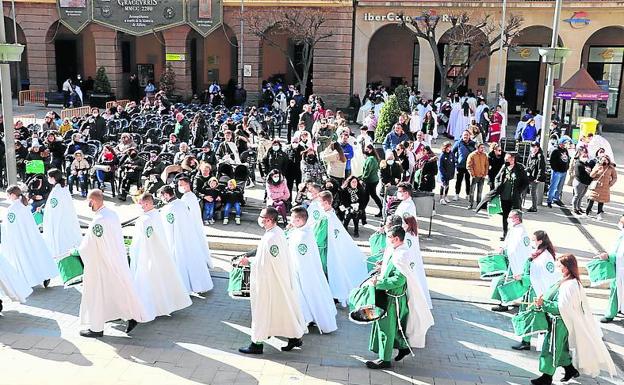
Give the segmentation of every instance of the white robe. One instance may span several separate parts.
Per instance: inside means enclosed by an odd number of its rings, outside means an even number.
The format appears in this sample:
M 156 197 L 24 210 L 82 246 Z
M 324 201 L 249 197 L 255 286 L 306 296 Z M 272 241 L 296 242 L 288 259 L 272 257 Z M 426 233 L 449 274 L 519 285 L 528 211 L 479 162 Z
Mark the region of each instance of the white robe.
M 190 225 L 197 234 L 197 238 L 205 238 L 203 222 L 198 199 L 194 193 L 189 191 L 182 195 L 181 199 L 187 206 L 190 212 L 192 221 Z M 205 256 L 209 269 L 214 267 L 207 239 L 205 242 L 200 242 L 196 244 L 199 254 Z
M 615 265 L 616 263 L 616 283 L 617 291 L 618 309 L 620 312 L 624 312 L 624 232 L 621 232 L 616 243 L 616 245 L 612 253 L 616 258 Z
M 33 292 L 32 289 L 22 277 L 4 257 L 5 256 L 0 255 L 0 294 L 9 297 L 12 301 L 25 302 L 27 297 Z
M 167 204 L 161 211 L 167 243 L 186 289 L 188 293 L 202 293 L 210 290 L 214 287 L 208 268 L 205 255 L 201 254 L 203 247 L 199 244 L 207 242 L 204 236 L 199 237 L 197 232 L 193 230 L 191 214 L 186 204 L 182 200 L 175 199 Z
M 349 144 L 352 146 L 354 154 L 353 158 L 351 160 L 351 174 L 357 177 L 361 177 L 363 170 L 363 165 L 365 160 L 365 156 L 362 151 L 361 140 L 365 139 L 360 137 L 356 138 L 349 136 Z M 366 134 L 363 135 L 370 139 L 370 137 Z
M 165 230 L 159 212 L 154 209 L 140 216 L 135 224 L 132 244 L 130 248 L 131 268 L 133 279 L 150 318 L 169 314 L 173 312 L 190 306 L 192 302 L 183 283 L 166 242 Z
M 67 186 L 62 188 L 60 184 L 56 184 L 49 195 L 45 207 L 42 226 L 43 228 L 43 237 L 51 253 L 55 258 L 66 254 L 71 250 L 75 249 L 81 243 L 82 235 L 78 219 L 72 199 Z
M 50 252 L 46 245 L 30 210 L 18 199 L 12 202 L 8 208 L 2 224 L 2 254 L 27 284 L 31 287 L 42 285 L 43 281 L 57 276 L 59 272 Z
M 413 199 L 410 199 L 412 198 L 401 201 L 397 207 L 397 208 L 394 214 L 400 216 L 402 218 L 406 215 L 410 215 L 414 217 L 415 218 L 417 218 L 416 207 Z
M 328 281 L 334 298 L 338 299 L 343 306 L 346 306 L 350 291 L 360 285 L 368 275 L 366 258 L 344 227 L 333 210 L 324 213 L 327 217 L 328 221 L 327 248 L 327 263 Z
M 562 282 L 559 287 L 558 306 L 561 316 L 569 334 L 568 341 L 574 367 L 582 374 L 594 377 L 598 376 L 603 369 L 612 376 L 616 374 L 616 368 L 602 339 L 602 332 L 592 313 L 584 290 L 578 281 L 571 279 Z
M 527 232 L 523 224 L 519 224 L 510 228 L 505 238 L 503 248 L 506 251 L 512 273 L 513 276 L 522 274 L 524 270 L 524 265 L 526 261 L 531 253 L 530 240 Z
M 410 253 L 410 263 L 413 262 L 414 266 L 411 270 L 416 276 L 418 280 L 429 308 L 432 309 L 432 302 L 429 290 L 423 259 L 420 248 L 419 240 L 418 236 L 406 232 L 405 241 L 406 244 Z
M 544 250 L 540 255 L 532 260 L 530 270 L 530 279 L 531 285 L 537 297 L 539 297 L 544 294 L 551 286 L 555 284 L 561 279 L 561 275 L 555 264 L 555 260 L 548 250 Z
M 306 323 L 315 322 L 321 333 L 328 333 L 337 330 L 336 317 L 337 312 L 328 282 L 324 274 L 320 259 L 320 255 L 312 227 L 305 225 L 304 227 L 291 229 L 288 234 L 288 242 L 290 254 L 293 259 L 297 278 L 296 283 L 303 314 Z
M 296 272 L 293 258 L 290 254 L 288 244 L 283 230 L 276 226 L 264 234 L 260 241 L 255 257 L 251 258 L 250 295 L 252 320 L 251 325 L 251 340 L 257 343 L 267 339 L 272 336 L 277 336 L 289 338 L 301 338 L 307 331 L 306 325 L 297 293 Z
M 104 207 L 97 211 L 78 249 L 84 265 L 83 288 L 80 309 L 80 322 L 96 332 L 104 330 L 104 322 L 117 319 L 134 320 L 140 322 L 148 322 L 154 319 L 147 313 L 132 279 L 127 257 L 127 252 L 124 244 L 120 220 L 116 213 L 108 208 Z
M 392 256 L 392 261 L 399 272 L 405 276 L 407 284 L 407 294 L 409 313 L 408 312 L 407 326 L 404 332 L 411 347 L 418 348 L 425 348 L 426 334 L 429 328 L 434 325 L 434 320 L 419 280 L 417 272 L 415 271 L 416 265 L 414 254 L 410 252 L 405 244 L 393 251 Z
M 315 224 L 324 216 L 324 211 L 322 207 L 318 198 L 311 201 L 307 209 L 308 215 L 308 220 L 307 224 L 314 229 Z

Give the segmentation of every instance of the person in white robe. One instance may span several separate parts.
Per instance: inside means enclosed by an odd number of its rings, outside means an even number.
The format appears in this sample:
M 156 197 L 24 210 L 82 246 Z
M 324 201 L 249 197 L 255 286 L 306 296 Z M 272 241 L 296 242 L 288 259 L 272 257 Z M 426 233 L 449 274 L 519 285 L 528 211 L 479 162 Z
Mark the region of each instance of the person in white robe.
M 0 253 L 0 296 L 8 297 L 13 301 L 24 303 L 29 295 L 34 291 L 22 277 L 4 257 Z M 0 298 L 0 312 L 3 310 L 2 301 Z
M 493 280 L 491 287 L 495 293 L 497 290 L 497 286 L 503 282 L 508 277 L 522 276 L 525 264 L 532 251 L 530 238 L 522 221 L 522 213 L 518 210 L 512 210 L 509 215 L 512 226 L 505 237 L 502 247 L 497 251 L 500 253 L 505 253 L 509 264 L 507 273 L 503 276 Z M 508 306 L 500 304 L 492 307 L 491 311 L 503 312 L 508 310 Z
M 321 192 L 321 188 L 318 184 L 313 184 L 309 186 L 307 193 L 307 197 L 310 202 L 307 208 L 308 216 L 308 225 L 312 228 L 314 228 L 319 220 L 321 220 L 322 214 L 324 211 L 320 202 L 319 193 Z
M 422 127 L 422 119 L 419 114 L 417 109 L 413 109 L 411 115 L 410 114 L 409 126 L 409 130 L 413 137 L 414 136 L 415 136 L 417 132 L 421 131 Z
M 163 186 L 159 191 L 161 199 L 167 203 L 161 210 L 167 243 L 186 289 L 188 293 L 204 293 L 213 289 L 214 285 L 207 265 L 205 255 L 200 254 L 203 248 L 199 244 L 207 242 L 205 236 L 200 236 L 192 227 L 193 219 L 187 205 L 182 201 L 177 199 L 171 186 Z
M 503 94 L 501 93 L 499 97 L 498 105 L 502 106 L 501 107 L 501 111 L 500 112 L 503 117 L 503 121 L 501 125 L 501 136 L 499 137 L 503 138 L 506 137 L 507 120 L 508 114 L 508 103 Z
M 42 226 L 43 228 L 43 237 L 53 257 L 58 257 L 65 254 L 69 251 L 75 249 L 82 242 L 82 235 L 78 219 L 71 195 L 60 170 L 56 169 L 50 169 L 47 174 L 49 184 L 53 186 L 46 203 L 44 213 Z
M 321 206 L 324 210 L 321 214 L 321 219 L 316 225 L 317 227 L 325 227 L 324 239 L 326 239 L 325 262 L 321 251 L 321 261 L 325 263 L 324 270 L 327 271 L 328 282 L 332 292 L 333 298 L 337 299 L 342 306 L 346 306 L 350 291 L 361 283 L 368 275 L 366 258 L 362 252 L 344 227 L 342 223 L 336 215 L 332 207 L 333 197 L 330 191 L 324 191 L 319 194 Z M 318 245 L 319 232 L 315 229 Z
M 6 191 L 10 204 L 3 219 L 2 226 L 2 240 L 1 247 L 3 255 L 29 287 L 41 285 L 47 287 L 51 278 L 56 277 L 59 273 L 51 253 L 42 236 L 30 210 L 25 204 L 25 199 L 20 188 L 16 184 L 8 187 Z
M 263 341 L 273 336 L 288 337 L 288 344 L 280 349 L 286 352 L 303 345 L 302 337 L 307 331 L 305 320 L 297 292 L 297 281 L 294 257 L 289 253 L 289 247 L 283 230 L 277 226 L 278 212 L 272 206 L 262 210 L 257 223 L 267 231 L 261 239 L 254 257 L 246 257 L 241 260 L 242 265 L 250 264 L 251 269 L 250 278 L 251 322 L 251 342 L 249 346 L 240 348 L 239 352 L 246 354 L 263 354 Z
M 408 255 L 410 264 L 413 263 L 412 272 L 418 280 L 429 309 L 433 308 L 429 289 L 422 255 L 419 242 L 418 229 L 418 225 L 416 217 L 408 214 L 402 217 L 403 223 L 404 221 L 403 227 L 405 230 L 405 243 L 407 246 L 409 253 Z
M 121 223 L 117 214 L 112 210 L 104 206 L 103 191 L 95 189 L 90 191 L 87 197 L 88 205 L 95 214 L 78 248 L 79 254 L 84 264 L 83 287 L 80 308 L 80 322 L 89 328 L 79 332 L 82 337 L 102 337 L 105 324 L 109 320 L 124 319 L 128 321 L 125 333 L 130 333 L 136 326 L 138 322 L 148 322 L 153 320 L 145 309 L 131 275 L 126 249 L 123 239 Z
M 133 241 L 130 248 L 131 272 L 139 294 L 150 318 L 167 315 L 190 306 L 192 302 L 183 283 L 166 242 L 165 230 L 159 212 L 154 207 L 153 195 L 145 193 L 137 200 L 143 212 L 136 222 L 134 228 Z
M 609 253 L 604 252 L 599 254 L 594 257 L 599 259 L 606 260 L 615 265 L 616 278 L 610 282 L 610 291 L 608 305 L 603 316 L 600 321 L 602 323 L 611 323 L 619 313 L 624 313 L 624 215 L 622 215 L 617 223 L 620 233 L 611 252 Z
M 297 278 L 296 282 L 303 314 L 307 324 L 314 322 L 321 333 L 330 333 L 337 330 L 336 317 L 337 312 L 328 282 L 323 272 L 318 247 L 314 237 L 313 228 L 309 226 L 307 210 L 301 207 L 296 207 L 291 210 L 291 226 L 287 236 L 290 253 L 293 259 Z
M 372 143 L 372 139 L 367 133 L 367 126 L 362 126 L 360 132 L 360 134 L 356 137 L 350 137 L 349 142 L 353 148 L 354 154 L 353 158 L 351 160 L 351 174 L 359 178 L 360 178 L 363 172 L 363 168 L 366 157 L 363 150 L 367 144 Z
M 192 222 L 189 225 L 196 234 L 197 239 L 205 238 L 204 227 L 198 198 L 191 190 L 191 183 L 189 178 L 185 176 L 178 179 L 178 191 L 182 194 L 181 201 L 185 203 L 189 210 Z M 200 256 L 204 256 L 209 268 L 213 268 L 214 267 L 209 246 L 207 241 L 199 242 L 195 245 L 198 249 L 197 251 Z
M 412 187 L 410 183 L 402 182 L 397 185 L 397 197 L 400 201 L 399 205 L 398 205 L 394 214 L 404 218 L 405 215 L 409 215 L 417 218 L 416 207 L 413 199 L 412 198 Z

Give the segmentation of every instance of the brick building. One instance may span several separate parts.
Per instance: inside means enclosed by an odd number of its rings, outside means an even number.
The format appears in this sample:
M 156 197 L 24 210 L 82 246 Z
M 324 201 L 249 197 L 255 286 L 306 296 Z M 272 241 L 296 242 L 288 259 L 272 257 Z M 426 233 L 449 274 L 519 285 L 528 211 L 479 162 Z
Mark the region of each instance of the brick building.
M 151 76 L 157 83 L 169 58 L 176 74 L 176 93 L 188 99 L 195 93 L 201 93 L 214 80 L 225 86 L 231 78 L 240 83 L 241 79 L 239 43 L 240 39 L 240 0 L 223 0 L 223 24 L 205 37 L 186 23 L 155 31 L 149 31 L 139 36 L 91 21 L 76 34 L 60 21 L 57 0 L 15 0 L 18 42 L 26 46 L 20 67 L 20 78 L 29 80 L 31 89 L 56 90 L 68 78 L 81 74 L 84 79 L 94 77 L 98 67 L 105 67 L 114 92 L 119 99 L 128 95 L 128 80 L 131 74 L 139 72 L 146 79 Z M 314 92 L 323 95 L 331 106 L 347 106 L 350 88 L 353 8 L 350 0 L 319 1 L 303 0 L 244 0 L 246 12 L 270 12 L 278 7 L 323 7 L 331 10 L 322 32 L 331 31 L 332 37 L 318 44 L 314 53 L 312 82 Z M 279 74 L 287 83 L 294 80 L 286 57 L 276 48 L 268 45 L 245 28 L 243 43 L 244 65 L 251 70 L 242 80 L 251 100 L 257 95 L 263 81 Z M 13 43 L 13 23 L 10 2 L 4 1 L 6 40 Z M 273 31 L 285 50 L 297 49 L 284 33 Z M 13 90 L 17 90 L 16 77 L 12 79 Z M 96 0 L 86 0 L 89 6 Z M 12 73 L 19 67 L 15 63 Z

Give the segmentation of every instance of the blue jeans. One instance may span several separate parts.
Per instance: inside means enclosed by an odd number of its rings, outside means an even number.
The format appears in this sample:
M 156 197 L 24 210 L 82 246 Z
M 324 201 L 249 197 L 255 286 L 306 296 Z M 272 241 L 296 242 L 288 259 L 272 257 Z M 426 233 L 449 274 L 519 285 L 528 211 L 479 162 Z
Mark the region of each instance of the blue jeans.
M 73 191 L 73 186 L 77 181 L 81 192 L 86 192 L 87 190 L 87 178 L 86 176 L 82 174 L 76 175 L 71 174 L 68 178 L 68 184 L 70 192 L 71 194 Z
M 232 208 L 233 206 L 236 212 L 236 217 L 240 217 L 241 215 L 241 204 L 240 202 L 230 203 L 229 202 L 225 204 L 224 211 L 224 219 L 229 217 Z
M 567 172 L 558 172 L 552 171 L 549 189 L 548 194 L 547 203 L 551 203 L 557 201 L 561 199 L 562 191 L 566 176 Z
M 203 209 L 204 207 L 203 215 L 203 219 L 204 221 L 211 220 L 213 219 L 214 215 L 215 202 L 208 202 L 204 201 Z
M 104 183 L 105 179 L 105 172 L 102 170 L 96 170 L 95 174 L 97 179 L 98 183 Z

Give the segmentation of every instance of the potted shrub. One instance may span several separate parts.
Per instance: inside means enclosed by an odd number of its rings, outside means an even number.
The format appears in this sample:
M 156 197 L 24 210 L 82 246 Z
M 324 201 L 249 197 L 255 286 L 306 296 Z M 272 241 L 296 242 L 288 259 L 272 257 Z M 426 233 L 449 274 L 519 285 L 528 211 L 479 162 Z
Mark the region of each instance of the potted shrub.
M 114 100 L 114 96 L 111 91 L 112 90 L 110 82 L 107 75 L 105 67 L 102 66 L 98 68 L 94 82 L 94 90 L 90 97 L 90 106 L 104 108 L 107 101 Z
M 175 88 L 176 74 L 171 64 L 172 63 L 167 63 L 165 69 L 160 78 L 160 82 L 159 86 L 161 90 L 165 92 L 165 94 L 170 101 L 174 103 L 178 102 L 182 99 L 181 95 L 175 95 Z

